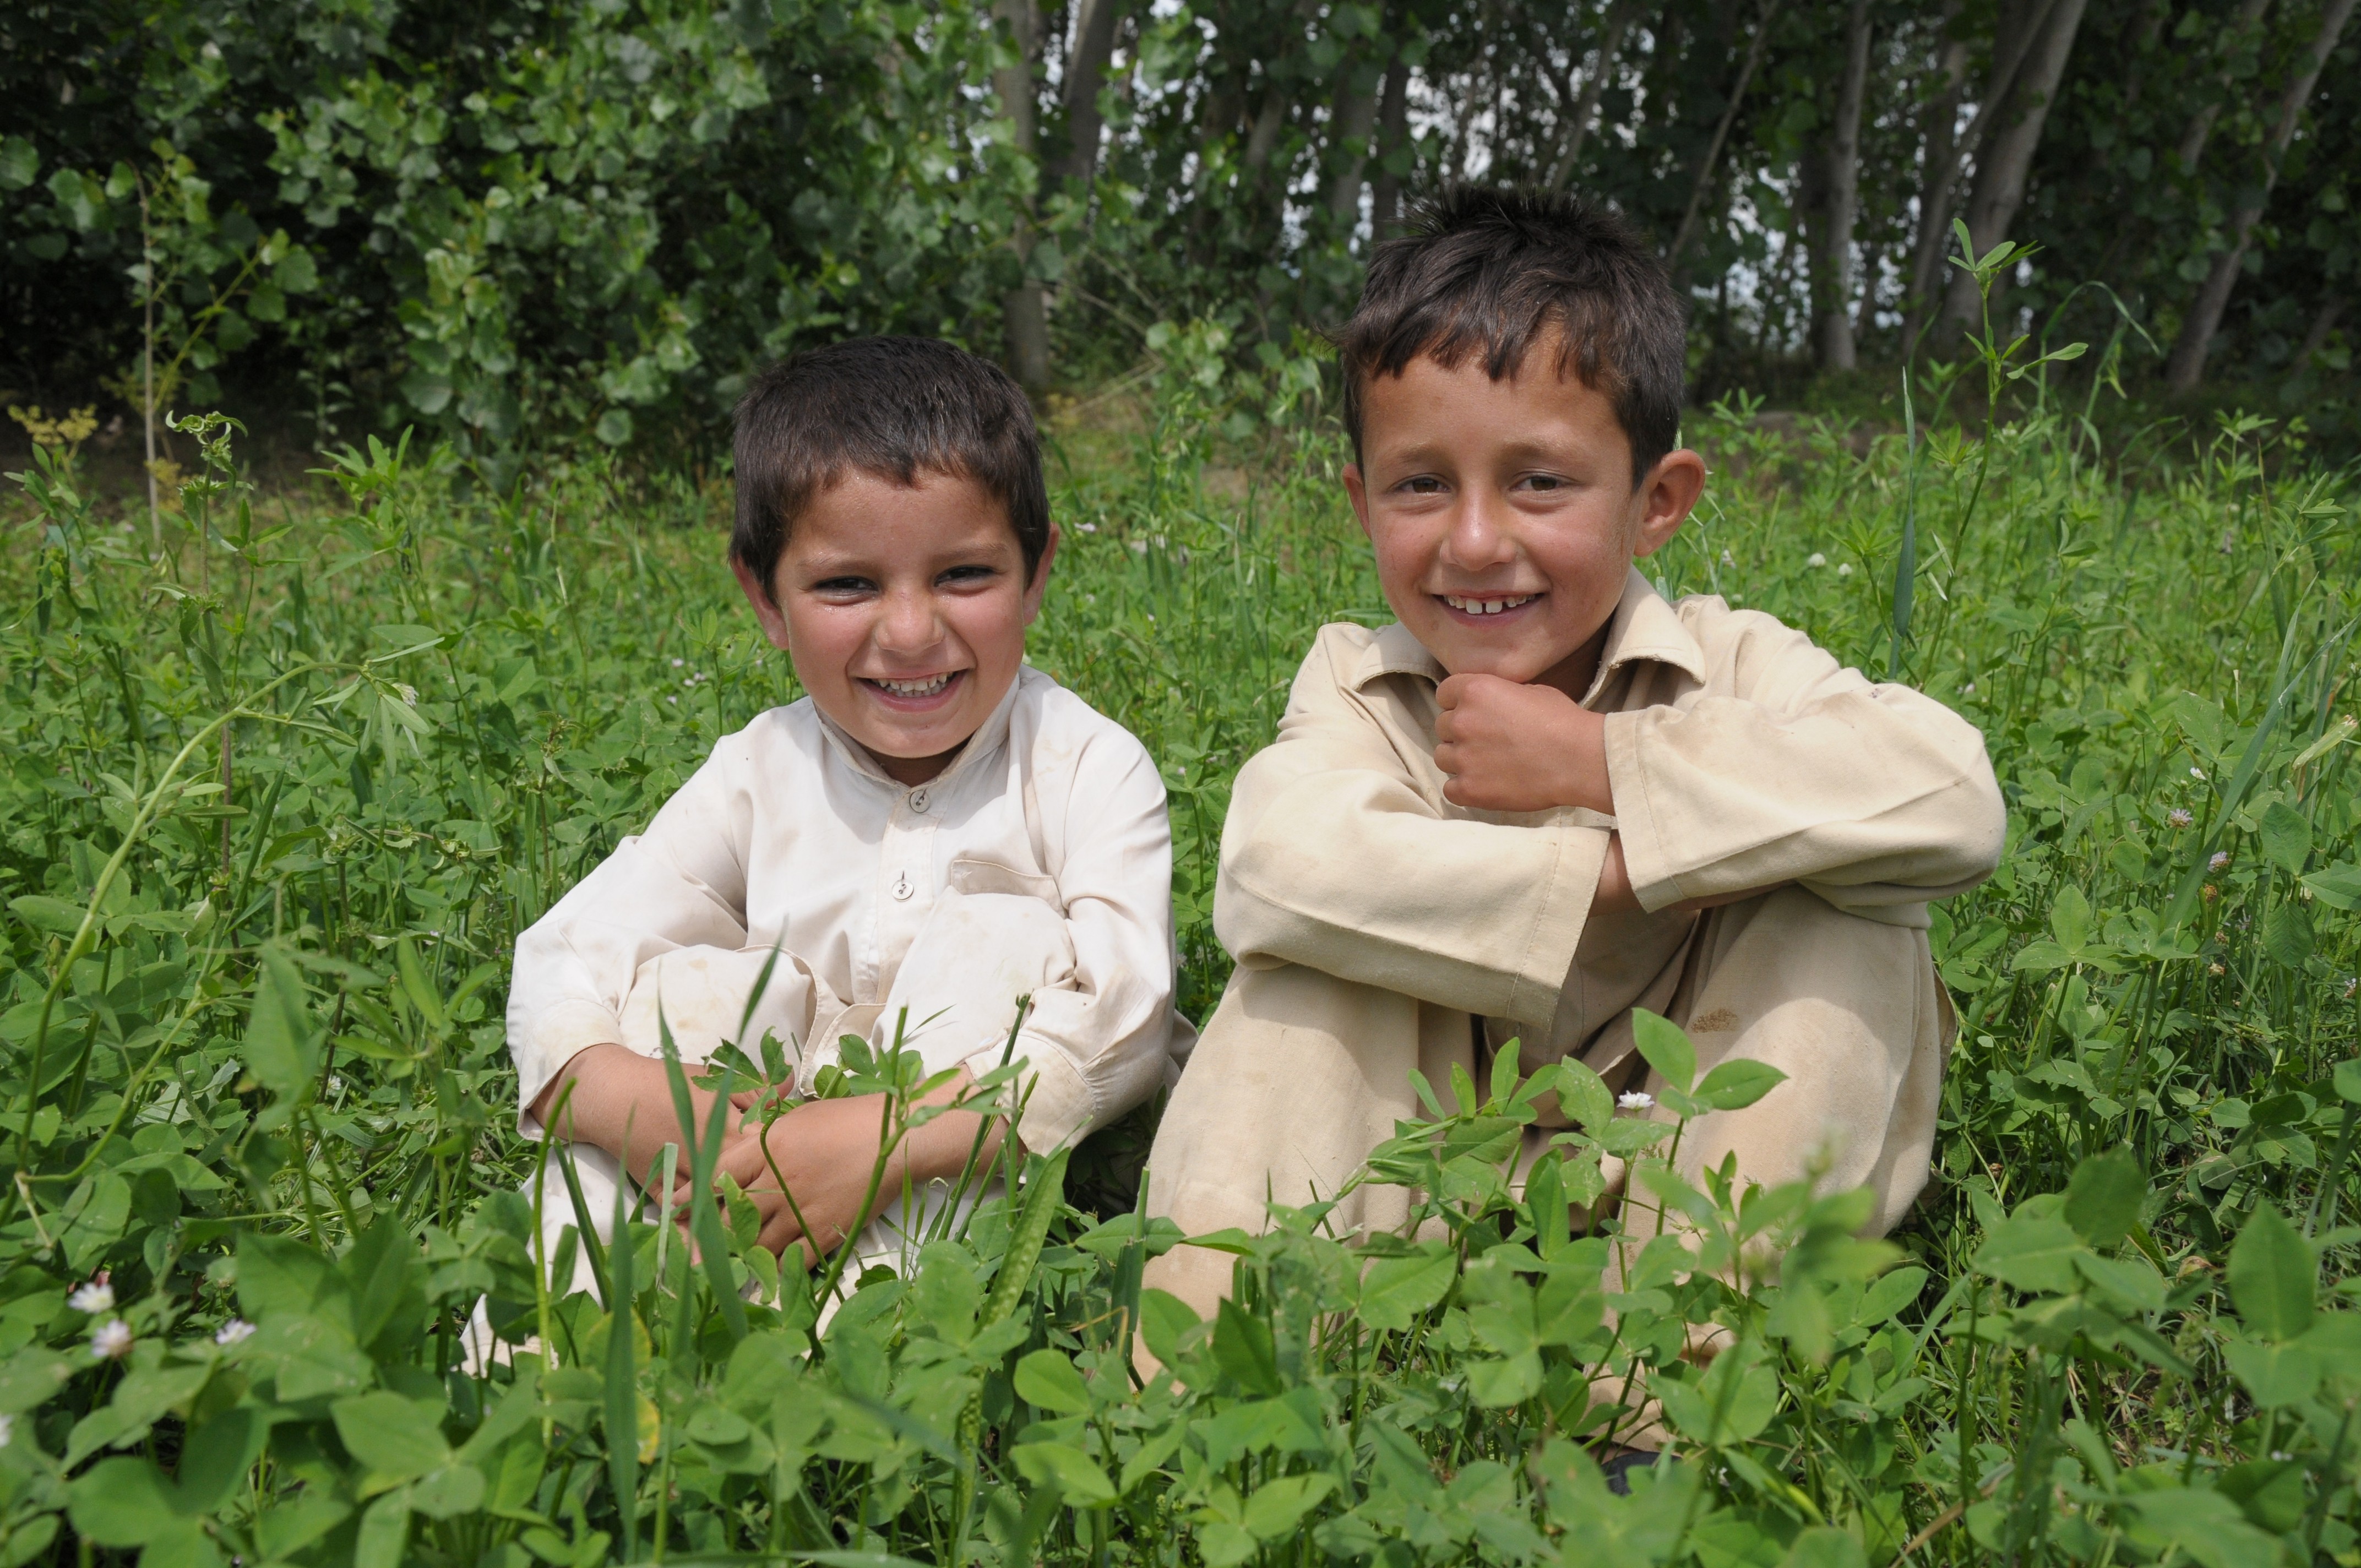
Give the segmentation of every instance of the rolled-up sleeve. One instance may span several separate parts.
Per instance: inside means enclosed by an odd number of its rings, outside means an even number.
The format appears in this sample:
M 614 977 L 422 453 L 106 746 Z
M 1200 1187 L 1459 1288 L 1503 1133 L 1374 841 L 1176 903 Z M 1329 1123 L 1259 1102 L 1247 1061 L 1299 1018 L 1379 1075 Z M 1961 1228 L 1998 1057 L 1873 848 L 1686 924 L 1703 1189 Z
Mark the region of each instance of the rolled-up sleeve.
M 1194 1037 L 1174 1010 L 1175 946 L 1171 910 L 1171 842 L 1165 791 L 1151 758 L 1134 738 L 1110 726 L 1085 743 L 1077 758 L 1061 829 L 1064 853 L 1054 878 L 1074 959 L 1071 984 L 1034 992 L 1012 1052 L 1027 1063 L 1027 1100 L 1016 1131 L 1027 1147 L 1043 1152 L 1080 1140 L 1146 1100 L 1169 1080 L 1175 1043 Z M 965 1065 L 978 1077 L 998 1066 L 1008 1042 L 996 1041 L 968 1058 Z
M 1352 644 L 1326 632 L 1298 675 L 1278 739 L 1240 771 L 1224 832 L 1215 911 L 1216 935 L 1241 964 L 1293 963 L 1457 1010 L 1543 1025 L 1552 1019 L 1596 892 L 1609 831 L 1607 820 L 1587 811 L 1556 811 L 1510 821 L 1449 814 L 1422 794 L 1338 666 Z
M 630 838 L 519 938 L 507 1012 L 507 1035 L 519 1076 L 519 1130 L 531 1137 L 541 1130 L 527 1110 L 569 1059 L 591 1046 L 623 1042 L 620 1015 L 641 965 L 676 948 L 703 945 L 735 948 L 744 943 L 745 848 L 752 820 L 749 799 L 733 783 L 731 759 L 719 750 L 665 805 L 642 836 Z
M 1722 657 L 1729 675 L 1689 701 L 1609 714 L 1605 729 L 1608 764 L 1629 877 L 1643 909 L 1794 882 L 1846 911 L 1905 925 L 1924 923 L 1923 904 L 1967 890 L 1989 876 L 2004 848 L 2005 810 L 1980 731 L 1948 707 L 1906 686 L 1873 684 L 1795 631 L 1763 615 L 1733 615 Z

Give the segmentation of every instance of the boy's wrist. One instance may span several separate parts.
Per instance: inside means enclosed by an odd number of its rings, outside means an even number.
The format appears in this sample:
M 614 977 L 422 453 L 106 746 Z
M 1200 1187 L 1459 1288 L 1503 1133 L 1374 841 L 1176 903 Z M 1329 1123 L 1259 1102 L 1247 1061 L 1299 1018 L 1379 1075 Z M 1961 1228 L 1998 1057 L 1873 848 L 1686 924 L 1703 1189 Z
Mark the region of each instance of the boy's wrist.
M 615 1157 L 637 1175 L 643 1175 L 664 1144 L 681 1141 L 666 1065 L 616 1043 L 588 1047 L 568 1060 L 536 1102 L 535 1113 L 552 1136 L 589 1145 Z M 700 1137 L 710 1105 L 709 1092 L 690 1089 Z M 739 1119 L 733 1111 L 725 1124 L 724 1140 L 737 1133 Z

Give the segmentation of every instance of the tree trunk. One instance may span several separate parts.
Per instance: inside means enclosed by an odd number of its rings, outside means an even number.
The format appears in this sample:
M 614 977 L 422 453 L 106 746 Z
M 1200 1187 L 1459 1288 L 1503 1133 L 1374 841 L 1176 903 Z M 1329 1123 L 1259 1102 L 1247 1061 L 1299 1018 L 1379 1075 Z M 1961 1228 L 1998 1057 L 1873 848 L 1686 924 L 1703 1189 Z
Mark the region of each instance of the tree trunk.
M 2166 367 L 2168 389 L 2179 395 L 2192 392 L 2201 382 L 2204 360 L 2235 285 L 2254 227 L 2268 204 L 2288 148 L 2326 60 L 2354 10 L 2355 0 L 2328 0 L 2314 41 L 2296 63 L 2265 152 L 2265 168 L 2260 188 L 2244 196 L 2231 221 L 2231 246 L 2218 254 L 2175 343 Z
M 1380 93 L 1376 156 L 1377 165 L 1372 181 L 1372 239 L 1378 242 L 1390 237 L 1399 225 L 1402 181 L 1391 163 L 1407 141 L 1407 84 L 1411 67 L 1398 49 Z
M 1259 170 L 1267 164 L 1285 125 L 1290 104 L 1277 82 L 1266 85 L 1264 99 L 1249 134 L 1242 160 L 1247 168 Z
M 1919 332 L 1927 321 L 1940 274 L 1959 159 L 1957 124 L 1969 54 L 1968 43 L 1949 34 L 1959 10 L 1959 0 L 1947 0 L 1943 21 L 1943 42 L 1936 61 L 1941 86 L 1928 103 L 1922 116 L 1919 207 L 1905 293 L 1901 342 L 1905 357 L 1914 351 Z
M 2006 93 L 2007 114 L 1993 116 L 1988 144 L 1978 153 L 1976 173 L 1965 219 L 1971 241 L 1980 254 L 2004 240 L 2022 201 L 2027 175 L 2085 10 L 2085 0 L 2052 0 L 2037 29 L 2020 51 L 2021 63 Z M 1971 274 L 1955 271 L 1945 302 L 1945 318 L 1963 325 L 1974 323 L 1980 313 L 1980 301 Z M 1985 121 L 1990 104 L 1979 111 L 1978 119 Z
M 1033 64 L 1038 53 L 1037 20 L 1030 0 L 995 0 L 995 16 L 1008 25 L 1016 48 L 1016 61 L 993 73 L 994 89 L 1010 123 L 1015 145 L 1030 157 L 1037 149 Z M 1039 281 L 1022 276 L 1016 285 L 1004 295 L 1004 325 L 1012 373 L 1029 393 L 1038 396 L 1049 388 L 1049 362 L 1045 303 Z M 1019 215 L 1012 239 L 1021 268 L 1028 262 L 1035 240 L 1029 212 Z
M 1850 0 L 1846 16 L 1846 63 L 1829 139 L 1818 157 L 1823 170 L 1810 265 L 1810 281 L 1815 302 L 1814 344 L 1817 360 L 1822 370 L 1856 368 L 1858 358 L 1850 303 L 1853 284 L 1852 243 L 1858 210 L 1860 136 L 1865 95 L 1871 38 L 1869 0 Z
M 1325 203 L 1332 218 L 1343 225 L 1356 220 L 1371 138 L 1377 119 L 1379 82 L 1378 61 L 1359 54 L 1345 62 L 1339 93 L 1333 107 L 1330 154 L 1333 174 Z
M 1764 0 L 1745 57 L 1725 108 L 1697 170 L 1688 202 L 1666 255 L 1666 269 L 1678 278 L 1683 253 L 1697 225 L 1699 215 L 1725 143 L 1752 79 L 1761 63 L 1784 0 Z
M 1089 181 L 1094 175 L 1104 122 L 1098 102 L 1112 56 L 1118 20 L 1119 0 L 1077 0 L 1078 12 L 1072 51 L 1069 59 L 1063 90 L 1069 136 L 1066 149 L 1045 169 L 1045 182 L 1051 188 L 1069 179 Z
M 2298 374 L 2308 369 L 2312 359 L 2322 351 L 2343 312 L 2345 302 L 2342 296 L 2333 295 L 2324 299 L 2318 310 L 2293 362 Z
M 2218 96 L 2193 114 L 2177 151 L 2182 173 L 2192 173 L 2199 165 L 2211 131 L 2223 107 L 2223 99 Z M 2244 0 L 2234 29 L 2228 39 L 2217 40 L 2217 50 L 2223 43 L 2242 39 L 2246 34 L 2261 24 L 2272 0 Z M 2224 95 L 2234 90 L 2234 82 L 2225 72 L 2218 80 L 2219 90 Z
M 1996 24 L 1992 72 L 1969 126 L 1955 137 L 1952 133 L 1963 88 L 1968 46 L 1956 38 L 1948 43 L 1943 56 L 1949 86 L 1930 108 L 1919 225 L 1914 244 L 1912 275 L 1903 335 L 1905 346 L 1915 345 L 1928 317 L 1938 305 L 1946 258 L 1951 243 L 1951 211 L 1959 172 L 1967 159 L 1977 154 L 2006 104 L 2028 52 L 2055 7 L 2056 0 L 2017 0 L 2004 6 Z
M 1638 0 L 1613 0 L 1608 12 L 1598 60 L 1569 115 L 1561 148 L 1548 174 L 1547 182 L 1552 190 L 1564 190 L 1572 178 L 1605 88 L 1611 80 L 1622 43 L 1639 10 Z

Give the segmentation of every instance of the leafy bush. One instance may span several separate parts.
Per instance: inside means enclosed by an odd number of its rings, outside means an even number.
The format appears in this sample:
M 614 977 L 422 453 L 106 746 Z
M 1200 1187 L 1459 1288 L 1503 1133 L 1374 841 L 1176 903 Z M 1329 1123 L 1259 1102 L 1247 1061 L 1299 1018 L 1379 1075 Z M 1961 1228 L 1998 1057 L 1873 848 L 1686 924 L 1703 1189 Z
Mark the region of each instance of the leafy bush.
M 1938 913 L 1937 949 L 1960 1013 L 1933 1189 L 1890 1243 L 1857 1239 L 1858 1199 L 1673 1179 L 1659 1124 L 1617 1116 L 1580 1069 L 1442 1085 L 1364 1177 L 1422 1193 L 1416 1234 L 1349 1247 L 1292 1212 L 1268 1235 L 1202 1238 L 1237 1256 L 1238 1298 L 1208 1324 L 1139 1284 L 1143 1261 L 1179 1238 L 1115 1199 L 1104 1148 L 1038 1159 L 904 1277 L 861 1276 L 822 1328 L 814 1276 L 775 1276 L 719 1210 L 691 1247 L 667 1227 L 628 1225 L 593 1261 L 626 1313 L 542 1290 L 498 1010 L 512 937 L 659 802 L 720 734 L 794 689 L 730 599 L 713 496 L 677 484 L 626 494 L 602 459 L 544 466 L 512 490 L 455 489 L 449 455 L 374 445 L 331 461 L 336 500 L 242 489 L 218 422 L 196 429 L 208 463 L 157 556 L 49 451 L 27 473 L 10 553 L 0 890 L 9 903 L 0 1196 L 0 1556 L 146 1552 L 153 1562 L 594 1562 L 756 1554 L 879 1567 L 890 1560 L 1704 1563 L 2352 1561 L 2361 1376 L 2349 1216 L 2356 1114 L 2352 748 L 2355 526 L 2334 482 L 2263 470 L 2266 427 L 2235 423 L 2182 466 L 2117 485 L 2075 423 L 2043 415 L 1972 440 L 1773 433 L 1730 410 L 1695 431 L 1724 474 L 1699 520 L 1651 569 L 1784 616 L 1854 663 L 1898 669 L 1986 727 L 2011 799 L 2011 850 L 1992 884 Z M 1143 411 L 1060 431 L 1061 563 L 1033 657 L 1148 740 L 1173 795 L 1189 994 L 1202 1007 L 1224 978 L 1208 927 L 1211 850 L 1236 762 L 1268 734 L 1312 625 L 1385 611 L 1333 485 L 1334 434 L 1268 415 L 1290 384 L 1238 384 L 1210 359 Z M 1611 1494 L 1586 1444 L 1629 1430 L 1642 1390 L 1659 1398 L 1676 1456 Z M 1734 1102 L 1768 1086 L 1693 1077 L 1678 1030 L 1648 1026 L 1650 1058 L 1694 1103 Z M 1576 1124 L 1521 1186 L 1505 1164 L 1543 1093 Z M 1596 1235 L 1579 1224 L 1610 1155 L 1634 1162 L 1633 1199 Z M 471 1373 L 466 1326 L 479 1298 L 514 1358 Z M 1202 434 L 1242 409 L 1266 445 L 1213 448 Z M 1170 1374 L 1135 1382 L 1131 1326 Z M 908 1095 L 915 1069 L 891 1056 L 864 1069 Z
M 709 444 L 740 377 L 817 330 L 960 332 L 1016 272 L 1006 240 L 1032 169 L 968 110 L 995 57 L 989 12 L 976 6 L 899 7 L 862 0 L 743 0 L 733 5 L 355 3 L 328 16 L 276 0 L 175 0 L 123 38 L 95 12 L 44 45 L 49 75 L 118 89 L 102 126 L 43 116 L 0 141 L 0 186 L 12 193 L 0 233 L 0 262 L 44 278 L 77 274 L 72 294 L 44 287 L 35 333 L 75 319 L 96 341 L 51 346 L 29 375 L 108 377 L 137 412 L 142 306 L 152 298 L 160 357 L 181 373 L 157 393 L 159 408 L 216 399 L 215 367 L 258 339 L 276 345 L 319 434 L 424 421 L 464 452 L 507 461 L 527 441 L 629 442 L 639 420 Z

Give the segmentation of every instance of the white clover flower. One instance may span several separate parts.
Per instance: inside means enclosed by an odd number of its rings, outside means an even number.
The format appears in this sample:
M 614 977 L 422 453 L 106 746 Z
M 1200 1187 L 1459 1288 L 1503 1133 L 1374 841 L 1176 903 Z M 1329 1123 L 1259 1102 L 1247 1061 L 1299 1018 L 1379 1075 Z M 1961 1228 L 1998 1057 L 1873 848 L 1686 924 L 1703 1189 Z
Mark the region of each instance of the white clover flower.
M 220 1328 L 214 1336 L 214 1343 L 225 1347 L 234 1346 L 250 1337 L 257 1332 L 256 1325 L 242 1319 L 233 1318 Z
M 2342 995 L 2344 1000 L 2351 1000 L 2355 997 L 2357 989 L 2361 989 L 2361 977 L 2347 976 L 2344 983 Z
M 2168 818 L 2169 825 L 2175 828 L 2186 828 L 2193 825 L 2193 814 L 2186 808 L 2175 807 L 2169 812 Z
M 1827 563 L 1827 559 L 1824 554 L 1815 552 L 1807 559 L 1806 565 L 1815 568 L 1824 566 Z
M 2192 778 L 2202 780 L 2205 775 L 2201 767 L 2191 766 L 2189 773 Z
M 1734 566 L 1735 563 L 1730 551 L 1726 548 L 1721 551 L 1719 559 L 1721 566 Z
M 1838 573 L 1839 577 L 1848 577 L 1853 574 L 1853 566 L 1850 562 L 1839 565 Z
M 75 1310 L 92 1315 L 113 1311 L 116 1300 L 110 1284 L 102 1277 L 80 1287 L 69 1296 L 69 1305 Z
M 327 1090 L 331 1096 L 339 1095 L 344 1091 L 345 1084 L 340 1076 L 331 1074 L 327 1083 Z
M 678 699 L 676 695 L 667 696 L 667 703 L 677 704 Z
M 1088 522 L 1083 522 L 1077 525 L 1078 531 L 1084 533 L 1095 533 L 1098 530 L 1098 524 Z
M 2208 870 L 2217 872 L 2225 867 L 2230 862 L 2230 855 L 2225 851 L 2217 851 L 2209 858 Z
M 1972 695 L 1976 689 L 1975 682 L 1971 681 L 1964 684 L 1961 689 L 1963 695 Z
M 671 660 L 671 666 L 675 668 L 678 668 L 685 667 L 685 658 L 675 657 Z
M 110 1320 L 96 1330 L 93 1336 L 91 1347 L 93 1359 L 102 1360 L 118 1359 L 127 1354 L 134 1338 L 133 1332 L 127 1323 L 118 1318 Z
M 1652 1108 L 1655 1103 L 1655 1098 L 1649 1092 L 1636 1091 L 1625 1092 L 1619 1096 L 1617 1103 L 1620 1109 L 1631 1111 L 1642 1111 Z

